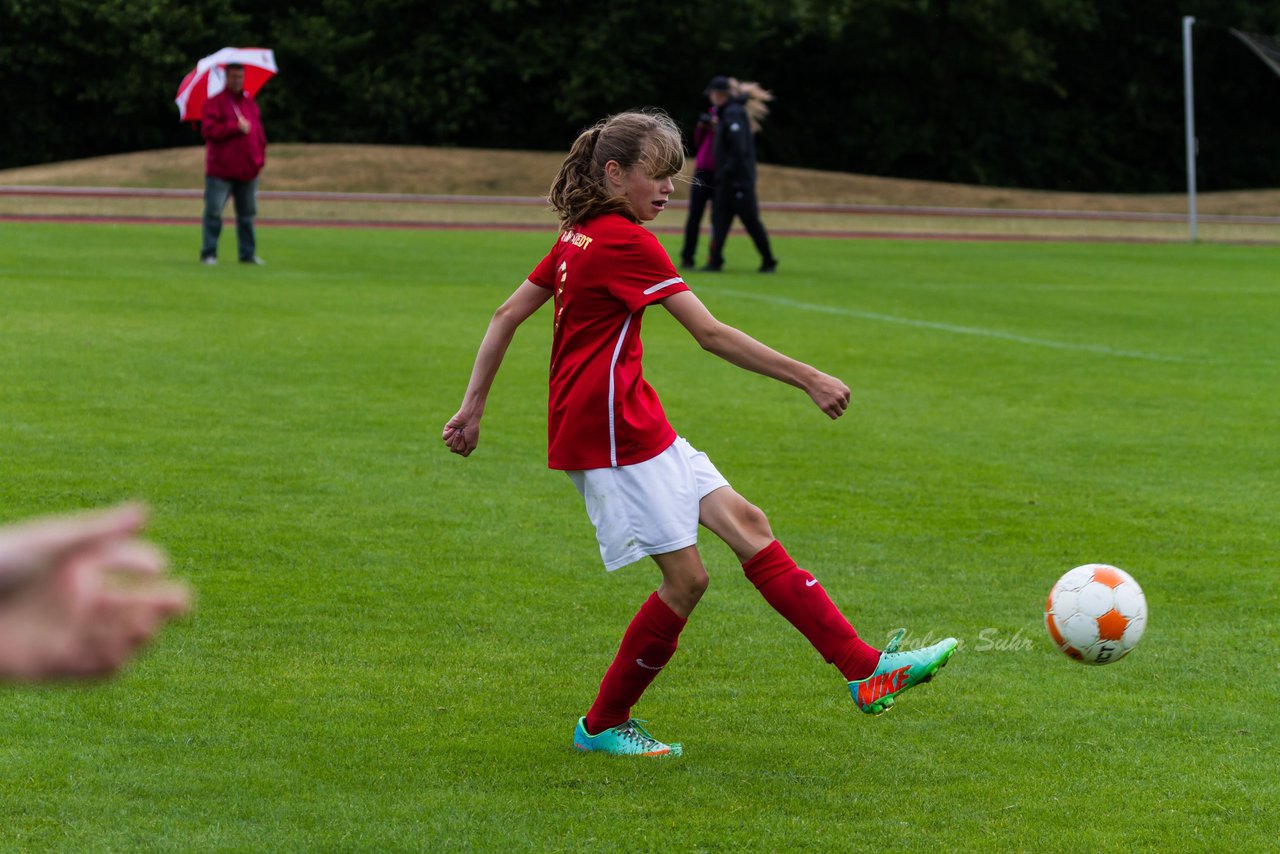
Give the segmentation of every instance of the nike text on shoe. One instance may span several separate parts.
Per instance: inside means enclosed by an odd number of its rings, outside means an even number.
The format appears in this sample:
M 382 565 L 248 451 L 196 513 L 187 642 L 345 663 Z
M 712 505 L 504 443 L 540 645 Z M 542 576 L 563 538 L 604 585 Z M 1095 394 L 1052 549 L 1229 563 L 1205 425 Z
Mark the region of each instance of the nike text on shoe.
M 573 742 L 576 750 L 587 752 L 598 752 L 615 755 L 662 757 L 677 757 L 682 755 L 682 747 L 680 743 L 666 744 L 655 739 L 640 725 L 645 722 L 633 718 L 624 723 L 593 736 L 588 734 L 585 727 L 585 716 L 578 721 L 574 734 Z
M 865 713 L 879 715 L 893 706 L 895 697 L 918 684 L 931 680 L 936 672 L 947 663 L 957 647 L 955 638 L 947 638 L 934 645 L 917 650 L 899 651 L 898 647 L 907 630 L 901 628 L 883 651 L 876 669 L 869 677 L 848 683 L 849 690 L 859 709 Z

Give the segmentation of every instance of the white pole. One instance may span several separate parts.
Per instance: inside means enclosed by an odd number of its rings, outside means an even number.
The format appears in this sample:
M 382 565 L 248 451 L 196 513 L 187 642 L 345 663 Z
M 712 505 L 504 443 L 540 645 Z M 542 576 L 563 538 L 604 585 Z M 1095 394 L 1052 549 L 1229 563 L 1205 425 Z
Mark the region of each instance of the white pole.
M 1192 59 L 1192 27 L 1196 19 L 1191 16 L 1184 16 L 1182 20 L 1183 39 L 1186 146 L 1188 201 L 1188 217 L 1190 241 L 1195 243 L 1197 236 L 1196 177 L 1195 161 L 1197 152 L 1194 124 L 1194 109 Z

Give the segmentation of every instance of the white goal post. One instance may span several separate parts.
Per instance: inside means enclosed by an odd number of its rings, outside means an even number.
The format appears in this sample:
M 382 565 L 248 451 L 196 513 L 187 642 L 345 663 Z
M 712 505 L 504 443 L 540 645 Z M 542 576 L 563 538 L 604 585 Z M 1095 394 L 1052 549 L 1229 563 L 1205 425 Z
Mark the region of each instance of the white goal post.
M 1195 136 L 1192 45 L 1192 28 L 1197 20 L 1192 16 L 1183 16 L 1182 21 L 1184 71 L 1184 91 L 1189 237 L 1191 242 L 1197 241 L 1197 214 L 1196 159 L 1198 152 L 1198 144 Z M 1229 32 L 1242 42 L 1276 73 L 1280 76 L 1280 41 L 1272 37 L 1256 33 L 1249 33 L 1228 27 Z
M 1184 16 L 1182 20 L 1184 71 L 1184 93 L 1188 206 L 1189 240 L 1194 243 L 1197 239 L 1196 184 L 1195 162 L 1197 151 L 1194 124 L 1194 105 L 1192 59 L 1192 28 L 1196 19 L 1192 16 Z

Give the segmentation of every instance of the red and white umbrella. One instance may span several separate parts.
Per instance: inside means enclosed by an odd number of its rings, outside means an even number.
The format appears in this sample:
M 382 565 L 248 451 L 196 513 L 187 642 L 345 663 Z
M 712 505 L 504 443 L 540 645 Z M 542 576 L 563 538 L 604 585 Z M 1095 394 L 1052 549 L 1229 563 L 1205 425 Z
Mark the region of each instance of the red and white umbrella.
M 266 82 L 278 72 L 273 51 L 268 49 L 226 47 L 200 60 L 195 69 L 187 74 L 181 83 L 175 100 L 180 112 L 180 121 L 198 121 L 202 118 L 204 106 L 207 100 L 223 91 L 225 87 L 225 67 L 229 64 L 241 64 L 245 70 L 244 91 L 252 97 Z

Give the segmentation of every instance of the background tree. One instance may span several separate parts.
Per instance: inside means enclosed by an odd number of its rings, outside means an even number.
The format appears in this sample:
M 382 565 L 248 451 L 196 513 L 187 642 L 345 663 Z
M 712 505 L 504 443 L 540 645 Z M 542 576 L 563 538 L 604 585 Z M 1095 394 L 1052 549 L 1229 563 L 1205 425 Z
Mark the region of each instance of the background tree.
M 168 0 L 0 0 L 0 167 L 200 142 L 193 129 L 178 124 L 172 100 L 177 84 L 196 59 L 226 45 L 273 47 L 282 72 L 261 95 L 272 140 L 475 146 L 560 150 L 583 125 L 606 113 L 644 104 L 664 107 L 689 126 L 702 107 L 701 88 L 714 72 L 759 80 L 778 96 L 758 148 L 766 162 L 894 176 L 1049 189 L 1175 192 L 1183 187 L 1181 13 L 1209 19 L 1195 31 L 1201 186 L 1205 189 L 1280 185 L 1280 113 L 1270 107 L 1280 95 L 1280 80 L 1227 33 L 1224 25 L 1273 34 L 1280 29 L 1280 0 L 1189 0 L 1176 12 L 1158 0 L 716 0 L 700 4 L 661 0 L 638 4 L 568 4 L 538 0 L 327 0 L 302 6 L 277 0 L 214 0 L 193 6 Z

